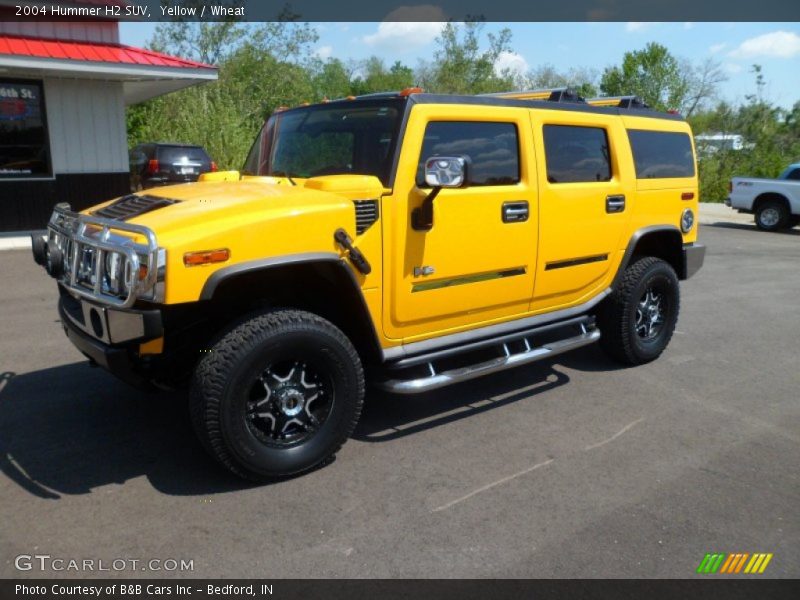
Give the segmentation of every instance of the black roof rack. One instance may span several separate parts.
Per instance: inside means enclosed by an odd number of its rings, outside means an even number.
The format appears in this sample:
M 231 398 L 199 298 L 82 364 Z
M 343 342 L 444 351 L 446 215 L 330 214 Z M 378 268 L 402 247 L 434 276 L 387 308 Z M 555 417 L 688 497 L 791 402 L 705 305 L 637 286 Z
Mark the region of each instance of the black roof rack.
M 568 87 L 562 87 L 558 88 L 551 88 L 502 92 L 497 93 L 479 94 L 483 96 L 521 100 L 537 100 L 555 102 L 563 102 L 584 103 L 585 101 L 576 91 Z
M 633 95 L 627 95 L 625 96 L 601 97 L 588 99 L 585 101 L 589 104 L 595 106 L 602 106 L 615 107 L 627 109 L 645 109 L 650 108 L 640 97 Z

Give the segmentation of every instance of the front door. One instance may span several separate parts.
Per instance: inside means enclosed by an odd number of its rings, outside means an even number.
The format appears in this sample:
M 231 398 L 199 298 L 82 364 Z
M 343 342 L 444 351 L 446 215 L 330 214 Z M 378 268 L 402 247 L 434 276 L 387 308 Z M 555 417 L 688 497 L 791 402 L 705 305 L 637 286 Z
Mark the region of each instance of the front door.
M 410 341 L 504 319 L 524 313 L 528 309 L 533 289 L 538 231 L 536 177 L 529 113 L 522 109 L 493 107 L 490 114 L 477 119 L 475 106 L 418 104 L 411 108 L 392 195 L 383 199 L 385 276 L 384 294 L 384 330 L 388 338 Z M 442 189 L 433 202 L 433 225 L 428 231 L 412 225 L 412 213 L 430 192 L 424 181 L 424 161 L 433 156 L 465 156 L 468 160 L 468 186 L 456 189 Z

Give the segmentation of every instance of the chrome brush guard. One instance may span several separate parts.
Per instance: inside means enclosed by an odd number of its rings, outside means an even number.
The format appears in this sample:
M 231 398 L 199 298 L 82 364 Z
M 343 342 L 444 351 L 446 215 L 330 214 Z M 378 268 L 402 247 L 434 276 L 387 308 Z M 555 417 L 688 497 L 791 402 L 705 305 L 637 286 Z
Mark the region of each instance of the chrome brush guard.
M 117 308 L 130 308 L 138 298 L 158 300 L 163 293 L 163 276 L 159 278 L 159 268 L 164 269 L 165 252 L 159 249 L 154 232 L 147 227 L 111 219 L 73 212 L 68 204 L 63 203 L 55 206 L 47 230 L 47 249 L 48 263 L 52 275 L 74 295 Z M 134 236 L 139 236 L 145 240 L 144 244 L 135 242 Z M 52 264 L 53 260 L 61 262 L 55 268 Z

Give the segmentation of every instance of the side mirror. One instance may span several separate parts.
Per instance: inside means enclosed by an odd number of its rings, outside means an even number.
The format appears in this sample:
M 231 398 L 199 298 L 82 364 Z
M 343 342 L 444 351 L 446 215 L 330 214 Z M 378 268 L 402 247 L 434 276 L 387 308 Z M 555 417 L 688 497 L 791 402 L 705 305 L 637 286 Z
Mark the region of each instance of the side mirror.
M 421 206 L 412 212 L 412 227 L 419 231 L 429 231 L 433 225 L 433 202 L 442 188 L 458 188 L 465 187 L 468 183 L 468 158 L 463 156 L 454 156 L 452 157 L 430 157 L 425 162 L 425 182 L 432 189 L 423 200 Z
M 425 161 L 425 183 L 433 188 L 457 188 L 465 186 L 467 182 L 467 161 L 466 157 L 431 157 Z

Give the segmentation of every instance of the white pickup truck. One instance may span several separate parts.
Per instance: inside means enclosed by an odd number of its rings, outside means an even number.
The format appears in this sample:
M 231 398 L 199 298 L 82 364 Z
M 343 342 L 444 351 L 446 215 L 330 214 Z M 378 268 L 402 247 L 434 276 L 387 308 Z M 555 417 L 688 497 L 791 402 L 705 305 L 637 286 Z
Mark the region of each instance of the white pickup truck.
M 729 186 L 730 195 L 724 203 L 742 213 L 754 214 L 756 226 L 763 231 L 776 231 L 793 227 L 800 224 L 800 162 L 789 166 L 775 179 L 742 178 L 734 177 Z

